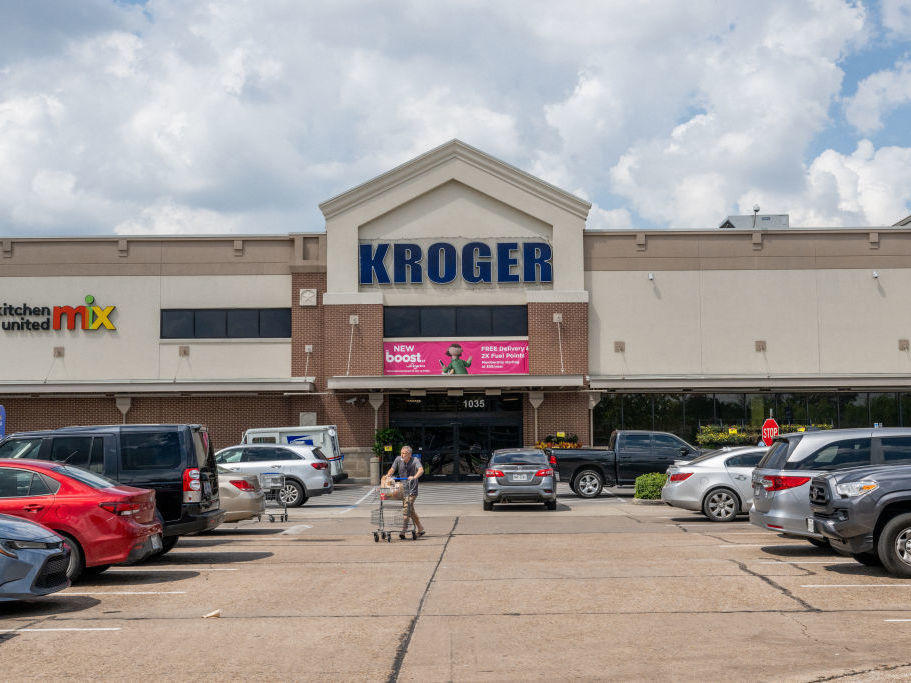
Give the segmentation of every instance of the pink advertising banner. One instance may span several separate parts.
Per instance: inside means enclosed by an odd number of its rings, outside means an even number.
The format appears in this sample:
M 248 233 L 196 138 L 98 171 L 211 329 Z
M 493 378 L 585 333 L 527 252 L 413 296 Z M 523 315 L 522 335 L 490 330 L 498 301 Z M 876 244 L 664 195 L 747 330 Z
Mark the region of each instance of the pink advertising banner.
M 528 341 L 472 341 L 450 342 L 430 341 L 384 342 L 384 375 L 454 375 L 528 374 Z

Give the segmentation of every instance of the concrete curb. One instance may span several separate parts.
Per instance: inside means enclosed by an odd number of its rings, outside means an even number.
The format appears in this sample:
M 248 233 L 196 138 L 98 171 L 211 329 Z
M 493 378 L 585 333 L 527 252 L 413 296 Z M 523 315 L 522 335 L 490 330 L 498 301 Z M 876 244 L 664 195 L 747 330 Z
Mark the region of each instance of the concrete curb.
M 645 505 L 665 505 L 666 503 L 662 500 L 658 499 L 654 500 L 650 499 L 643 499 L 633 498 L 628 501 L 634 504 Z

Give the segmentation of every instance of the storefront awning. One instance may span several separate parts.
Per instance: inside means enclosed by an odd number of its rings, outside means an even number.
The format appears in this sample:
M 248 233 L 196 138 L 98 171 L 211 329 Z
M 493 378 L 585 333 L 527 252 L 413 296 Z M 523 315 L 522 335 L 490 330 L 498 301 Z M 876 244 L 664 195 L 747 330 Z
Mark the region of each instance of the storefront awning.
M 147 380 L 74 381 L 41 383 L 11 382 L 0 382 L 0 395 L 95 394 L 115 394 L 138 395 L 173 394 L 226 394 L 278 392 L 286 393 L 311 392 L 315 389 L 312 378 L 293 378 L 287 380 L 253 379 L 177 381 Z
M 783 390 L 854 390 L 897 389 L 911 386 L 911 375 L 886 375 L 866 374 L 862 375 L 801 375 L 755 376 L 742 375 L 734 376 L 701 375 L 659 376 L 650 375 L 626 376 L 591 376 L 589 384 L 589 389 L 600 391 L 694 391 L 760 391 Z
M 328 385 L 329 390 L 367 390 L 460 389 L 464 390 L 493 388 L 512 389 L 527 389 L 543 387 L 580 387 L 584 385 L 584 375 L 541 376 L 537 375 L 430 375 L 428 376 L 337 376 L 329 378 Z

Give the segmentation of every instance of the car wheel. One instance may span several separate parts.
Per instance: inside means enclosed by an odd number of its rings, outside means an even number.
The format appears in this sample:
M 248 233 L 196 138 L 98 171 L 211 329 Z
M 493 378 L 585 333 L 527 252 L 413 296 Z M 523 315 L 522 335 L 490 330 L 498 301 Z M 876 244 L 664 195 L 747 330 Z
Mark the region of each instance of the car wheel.
M 905 578 L 911 578 L 911 513 L 904 513 L 897 516 L 888 521 L 880 534 L 877 546 L 877 553 L 887 571 L 891 574 Z
M 298 482 L 289 479 L 285 481 L 284 485 L 279 491 L 279 498 L 280 502 L 289 507 L 298 507 L 304 504 L 307 499 L 302 486 Z
M 806 540 L 810 543 L 816 547 L 821 548 L 829 548 L 831 547 L 828 539 L 807 538 Z
M 56 532 L 64 538 L 64 542 L 70 551 L 70 560 L 66 570 L 66 576 L 72 582 L 76 582 L 85 570 L 84 555 L 82 548 L 74 538 L 60 532 Z
M 600 474 L 594 470 L 589 469 L 581 472 L 575 477 L 575 488 L 578 495 L 583 498 L 594 498 L 601 494 L 603 487 L 603 480 Z
M 883 564 L 878 555 L 874 552 L 867 552 L 863 553 L 856 553 L 851 555 L 856 561 L 866 566 L 875 567 L 881 567 Z
M 734 492 L 726 488 L 717 488 L 709 491 L 704 498 L 702 508 L 704 514 L 710 521 L 717 522 L 731 522 L 735 520 L 740 506 L 739 500 Z
M 494 504 L 491 502 L 487 501 L 483 501 L 483 510 L 486 511 L 492 511 L 494 508 Z
M 557 502 L 555 501 L 546 501 L 545 504 L 546 509 L 550 511 L 553 511 L 557 509 Z

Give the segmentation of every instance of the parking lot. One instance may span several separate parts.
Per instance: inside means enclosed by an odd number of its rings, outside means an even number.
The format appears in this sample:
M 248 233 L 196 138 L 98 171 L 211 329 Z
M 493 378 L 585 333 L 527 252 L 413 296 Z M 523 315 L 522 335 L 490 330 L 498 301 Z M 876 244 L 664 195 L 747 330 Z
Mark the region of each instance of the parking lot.
M 743 521 L 720 525 L 668 507 L 632 505 L 630 489 L 616 489 L 595 500 L 579 500 L 564 487 L 555 513 L 532 507 L 482 512 L 479 484 L 425 484 L 418 502 L 429 535 L 417 541 L 373 542 L 369 513 L 376 500 L 371 487 L 343 486 L 334 494 L 292 511 L 288 523 L 254 522 L 223 526 L 208 535 L 183 538 L 173 551 L 149 565 L 118 567 L 47 598 L 27 603 L 0 603 L 0 654 L 6 679 L 45 677 L 132 679 L 144 674 L 179 679 L 198 677 L 427 680 L 495 680 L 535 678 L 824 680 L 908 678 L 911 671 L 911 584 L 812 546 L 764 532 Z

